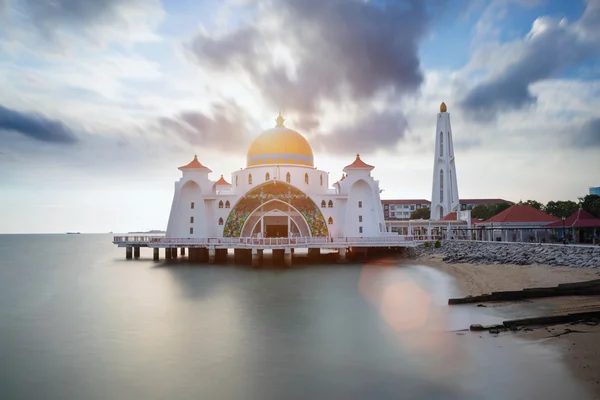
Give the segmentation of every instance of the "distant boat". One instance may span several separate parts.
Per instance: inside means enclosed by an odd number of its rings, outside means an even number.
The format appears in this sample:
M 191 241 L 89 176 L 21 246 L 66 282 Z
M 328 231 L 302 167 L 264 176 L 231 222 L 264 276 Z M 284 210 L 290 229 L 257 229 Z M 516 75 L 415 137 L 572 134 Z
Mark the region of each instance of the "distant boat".
M 80 234 L 80 232 L 68 232 L 65 234 Z

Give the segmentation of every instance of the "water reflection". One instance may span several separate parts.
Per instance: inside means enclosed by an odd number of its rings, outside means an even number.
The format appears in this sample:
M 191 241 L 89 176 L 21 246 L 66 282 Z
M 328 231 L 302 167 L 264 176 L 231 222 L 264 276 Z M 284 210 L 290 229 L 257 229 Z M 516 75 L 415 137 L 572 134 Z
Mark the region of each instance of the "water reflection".
M 492 310 L 469 307 L 447 307 L 447 298 L 458 294 L 450 277 L 424 266 L 399 266 L 398 261 L 390 259 L 364 265 L 325 265 L 289 270 L 255 270 L 230 266 L 192 267 L 180 263 L 124 262 L 122 251 L 105 244 L 105 236 L 49 239 L 50 250 L 33 263 L 29 253 L 26 264 L 13 254 L 8 268 L 0 269 L 0 304 L 11 305 L 0 308 L 0 341 L 4 345 L 0 362 L 0 398 L 101 399 L 109 398 L 188 399 L 370 399 L 427 398 L 452 399 L 516 399 L 536 397 L 586 399 L 586 395 L 552 350 L 505 335 L 494 339 L 491 335 L 449 331 L 466 327 L 471 323 L 490 323 L 503 318 Z

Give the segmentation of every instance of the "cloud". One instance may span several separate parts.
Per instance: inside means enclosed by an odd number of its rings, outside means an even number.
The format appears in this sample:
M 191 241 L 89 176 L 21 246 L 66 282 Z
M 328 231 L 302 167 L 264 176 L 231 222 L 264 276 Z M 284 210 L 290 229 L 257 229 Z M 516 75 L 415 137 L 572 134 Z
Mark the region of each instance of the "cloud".
M 522 40 L 501 46 L 496 54 L 487 54 L 488 63 L 497 62 L 504 67 L 487 79 L 477 84 L 467 92 L 460 105 L 472 118 L 482 121 L 489 121 L 495 119 L 499 112 L 522 109 L 537 102 L 537 97 L 529 90 L 532 84 L 551 78 L 600 54 L 600 41 L 594 35 L 590 35 L 592 27 L 587 24 L 591 13 L 597 13 L 598 4 L 597 0 L 591 0 L 585 12 L 578 22 L 570 24 L 565 20 L 557 20 L 545 17 L 537 18 L 529 33 Z M 499 59 L 509 57 L 508 61 Z
M 574 145 L 581 148 L 594 147 L 600 147 L 600 118 L 595 118 L 586 122 L 578 133 L 574 136 L 573 141 Z
M 368 102 L 384 91 L 395 99 L 413 93 L 419 88 L 423 80 L 418 53 L 418 44 L 428 30 L 429 20 L 423 1 L 397 1 L 381 3 L 352 0 L 282 0 L 260 3 L 254 23 L 222 35 L 201 32 L 193 39 L 190 48 L 200 65 L 231 74 L 237 72 L 247 77 L 269 105 L 283 110 L 287 114 L 296 113 L 303 126 L 314 128 L 318 126 L 318 114 L 323 103 L 350 99 L 355 102 Z
M 49 42 L 58 41 L 67 37 L 71 40 L 84 38 L 91 41 L 100 42 L 106 39 L 113 40 L 118 37 L 124 41 L 149 40 L 157 40 L 152 30 L 162 18 L 164 14 L 159 0 L 56 0 L 52 1 L 28 0 L 19 0 L 18 4 L 14 1 L 12 20 L 13 24 L 12 29 L 20 31 L 23 39 L 31 31 L 39 34 L 38 36 Z M 8 2 L 10 12 L 11 2 Z
M 241 108 L 233 102 L 229 101 L 222 103 L 215 103 L 209 113 L 194 111 L 185 111 L 174 117 L 163 117 L 158 120 L 158 130 L 164 135 L 172 138 L 174 135 L 188 145 L 223 151 L 227 151 L 243 149 L 250 143 L 251 138 L 248 127 L 249 121 L 247 116 Z
M 0 130 L 16 132 L 33 139 L 46 142 L 66 144 L 74 143 L 78 141 L 76 136 L 71 129 L 59 121 L 50 119 L 40 114 L 30 113 L 24 113 L 6 108 L 0 105 Z
M 403 139 L 408 128 L 408 124 L 405 118 L 396 111 L 387 111 L 383 112 L 370 114 L 365 118 L 347 126 L 339 126 L 327 135 L 318 135 L 310 142 L 314 147 L 330 154 L 350 154 L 358 152 L 369 153 L 381 148 L 388 149 L 393 149 L 400 140 Z

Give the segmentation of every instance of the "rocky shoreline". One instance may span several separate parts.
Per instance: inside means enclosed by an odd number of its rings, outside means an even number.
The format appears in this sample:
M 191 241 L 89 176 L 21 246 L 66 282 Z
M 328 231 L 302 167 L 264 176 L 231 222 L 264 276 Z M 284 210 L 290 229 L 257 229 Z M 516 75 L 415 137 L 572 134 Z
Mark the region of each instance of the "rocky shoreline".
M 512 264 L 521 265 L 542 264 L 580 268 L 600 268 L 600 246 L 584 246 L 550 245 L 531 243 L 474 242 L 466 241 L 442 241 L 440 248 L 429 247 L 420 246 L 414 249 L 417 258 L 433 255 L 441 255 L 444 262 L 452 264 L 458 263 L 481 264 Z

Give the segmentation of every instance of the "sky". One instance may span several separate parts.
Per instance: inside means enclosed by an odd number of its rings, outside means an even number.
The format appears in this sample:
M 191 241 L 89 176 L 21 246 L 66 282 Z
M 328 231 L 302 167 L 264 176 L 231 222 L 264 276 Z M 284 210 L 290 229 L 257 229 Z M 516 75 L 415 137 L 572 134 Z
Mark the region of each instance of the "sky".
M 188 163 L 196 153 L 201 162 L 211 168 L 213 181 L 245 166 L 246 151 L 253 138 L 273 125 L 279 109 L 286 119 L 286 126 L 302 133 L 312 144 L 316 167 L 330 172 L 332 184 L 357 154 L 374 168 L 384 199 L 402 198 L 431 199 L 436 116 L 442 101 L 447 104 L 452 123 L 460 198 L 503 198 L 509 200 L 577 200 L 600 182 L 600 0 L 88 0 L 0 0 L 0 233 L 100 232 L 165 229 L 179 167 Z

